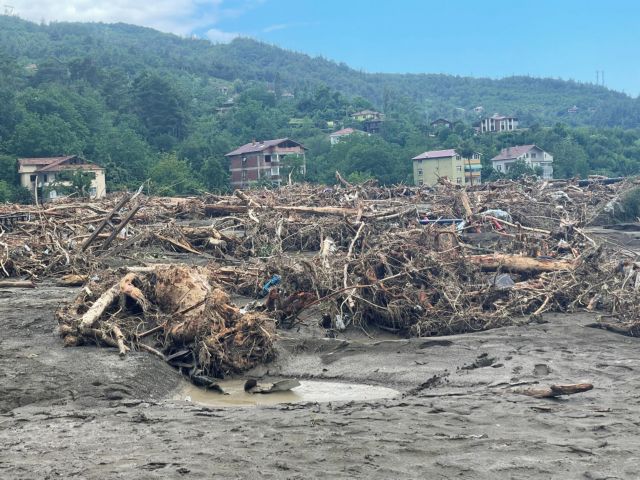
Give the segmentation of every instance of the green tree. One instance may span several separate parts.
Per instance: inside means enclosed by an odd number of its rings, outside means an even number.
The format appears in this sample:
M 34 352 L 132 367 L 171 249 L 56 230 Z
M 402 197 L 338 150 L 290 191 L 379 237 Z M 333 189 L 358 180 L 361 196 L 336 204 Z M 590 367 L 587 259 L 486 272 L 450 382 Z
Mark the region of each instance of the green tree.
M 229 190 L 229 177 L 226 170 L 218 159 L 211 157 L 204 161 L 201 171 L 201 177 L 204 184 L 207 189 L 212 192 L 223 192 Z
M 201 186 L 199 184 L 193 171 L 189 165 L 183 160 L 178 159 L 175 153 L 162 153 L 160 158 L 150 170 L 150 187 L 153 194 L 168 196 L 173 195 L 184 195 L 197 193 Z

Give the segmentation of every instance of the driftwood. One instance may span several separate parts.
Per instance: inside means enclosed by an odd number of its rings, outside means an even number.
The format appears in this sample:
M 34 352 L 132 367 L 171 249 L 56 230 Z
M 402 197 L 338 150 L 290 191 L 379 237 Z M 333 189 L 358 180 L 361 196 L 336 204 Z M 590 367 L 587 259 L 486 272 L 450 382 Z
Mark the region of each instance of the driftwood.
M 533 388 L 521 390 L 519 393 L 537 398 L 554 398 L 565 395 L 571 395 L 588 391 L 594 389 L 592 384 L 585 383 L 583 384 L 550 385 L 549 387 Z
M 491 255 L 473 255 L 466 257 L 468 261 L 476 265 L 480 266 L 483 270 L 494 271 L 499 269 L 507 271 L 524 273 L 568 271 L 575 269 L 575 265 L 574 261 L 526 257 L 517 255 L 503 254 L 493 254 Z
M 34 288 L 37 286 L 30 280 L 0 280 L 0 288 Z
M 114 216 L 131 198 L 131 194 L 125 194 L 112 210 L 109 212 L 102 222 L 98 225 L 90 236 L 85 241 L 81 247 L 82 252 L 87 249 L 97 237 Z

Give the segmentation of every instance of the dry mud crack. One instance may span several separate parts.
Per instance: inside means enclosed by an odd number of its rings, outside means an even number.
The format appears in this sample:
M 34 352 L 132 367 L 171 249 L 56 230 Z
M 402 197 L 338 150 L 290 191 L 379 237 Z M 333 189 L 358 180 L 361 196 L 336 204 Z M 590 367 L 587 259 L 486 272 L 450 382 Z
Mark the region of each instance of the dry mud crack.
M 0 293 L 0 323 L 3 333 L 0 343 L 0 479 L 80 478 L 93 479 L 212 478 L 380 478 L 519 478 L 638 478 L 640 442 L 637 364 L 640 359 L 639 340 L 582 326 L 593 321 L 592 316 L 545 315 L 546 323 L 504 328 L 453 337 L 404 340 L 353 338 L 325 339 L 319 331 L 284 332 L 278 344 L 278 360 L 253 374 L 387 386 L 403 393 L 392 399 L 321 403 L 313 402 L 241 408 L 210 407 L 174 399 L 185 381 L 169 367 L 149 354 L 133 353 L 121 361 L 114 350 L 86 347 L 65 349 L 54 331 L 53 311 L 61 301 L 74 297 L 74 290 L 44 286 L 35 290 L 5 290 Z M 587 381 L 596 385 L 592 391 L 559 400 L 538 400 L 514 392 L 518 386 L 573 382 Z

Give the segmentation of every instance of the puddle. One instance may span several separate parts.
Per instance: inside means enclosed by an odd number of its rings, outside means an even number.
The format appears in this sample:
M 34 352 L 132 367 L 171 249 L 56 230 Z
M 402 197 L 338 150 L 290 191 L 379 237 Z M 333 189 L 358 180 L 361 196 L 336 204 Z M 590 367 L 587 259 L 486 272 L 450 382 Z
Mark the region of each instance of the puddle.
M 264 394 L 252 394 L 244 391 L 245 380 L 219 381 L 219 384 L 227 394 L 222 394 L 190 385 L 181 392 L 177 399 L 190 401 L 210 406 L 247 406 L 270 405 L 286 403 L 348 401 L 364 401 L 385 398 L 393 398 L 401 393 L 391 388 L 361 384 L 301 380 L 299 386 L 289 391 Z

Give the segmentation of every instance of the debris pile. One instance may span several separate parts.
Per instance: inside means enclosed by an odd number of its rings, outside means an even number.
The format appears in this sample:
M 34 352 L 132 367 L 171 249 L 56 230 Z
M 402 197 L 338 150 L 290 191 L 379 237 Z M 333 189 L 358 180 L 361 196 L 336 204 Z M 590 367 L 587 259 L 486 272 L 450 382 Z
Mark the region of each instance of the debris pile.
M 139 192 L 87 203 L 78 200 L 38 207 L 3 206 L 0 214 L 13 219 L 0 224 L 0 276 L 36 280 L 64 275 L 70 285 L 91 277 L 75 301 L 57 312 L 65 345 L 93 343 L 117 346 L 123 355 L 130 348 L 143 349 L 159 355 L 193 378 L 218 376 L 244 370 L 273 356 L 273 338 L 276 326 L 287 328 L 314 317 L 327 330 L 374 326 L 403 335 L 430 336 L 476 331 L 527 321 L 538 321 L 542 312 L 583 310 L 605 312 L 596 326 L 638 335 L 640 268 L 633 253 L 613 249 L 592 239 L 585 228 L 610 221 L 620 198 L 633 187 L 635 181 L 505 181 L 463 188 L 445 181 L 432 188 L 400 186 L 351 185 L 338 175 L 338 184 L 332 187 L 297 184 L 273 190 L 236 191 L 233 195 L 178 199 L 147 198 Z M 250 305 L 241 309 L 230 303 L 229 293 L 251 297 Z
M 87 283 L 73 303 L 62 307 L 56 313 L 60 332 L 66 346 L 94 344 L 117 347 L 123 356 L 132 348 L 145 350 L 155 354 L 177 368 L 188 377 L 196 379 L 219 377 L 248 370 L 259 363 L 269 361 L 274 355 L 275 322 L 265 314 L 258 312 L 241 312 L 211 276 L 211 272 L 201 267 L 169 266 L 130 272 L 118 279 L 113 275 Z

